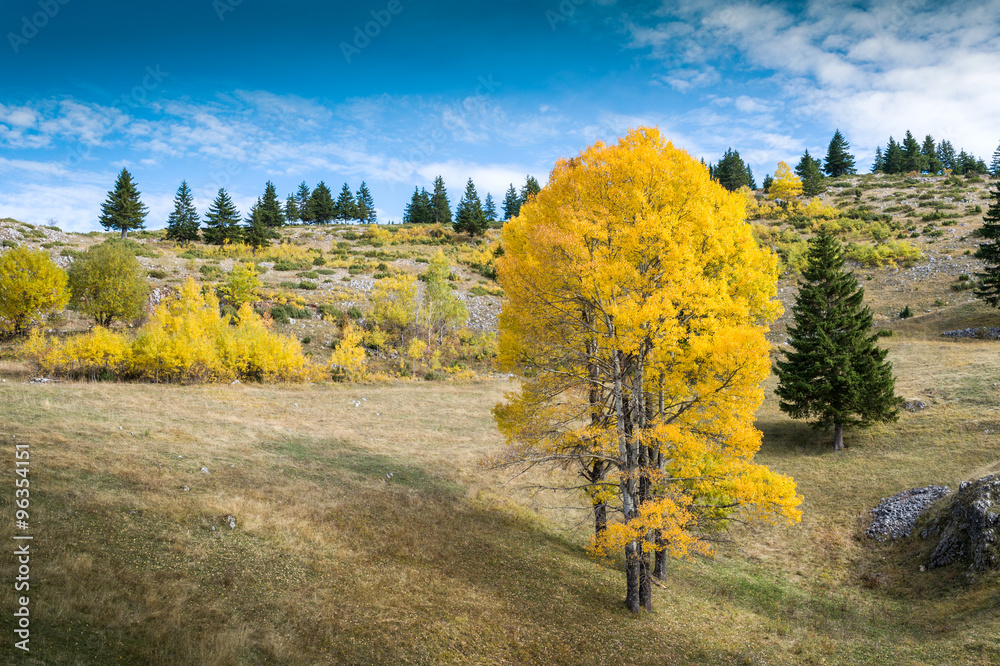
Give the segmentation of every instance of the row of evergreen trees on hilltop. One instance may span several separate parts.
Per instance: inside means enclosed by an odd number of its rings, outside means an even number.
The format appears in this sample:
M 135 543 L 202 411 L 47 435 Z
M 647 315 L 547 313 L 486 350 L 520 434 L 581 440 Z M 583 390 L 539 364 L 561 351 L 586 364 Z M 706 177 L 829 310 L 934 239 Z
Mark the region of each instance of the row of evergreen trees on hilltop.
M 951 173 L 956 175 L 989 174 L 1000 178 L 1000 145 L 994 153 L 990 164 L 963 149 L 956 151 L 951 142 L 944 140 L 937 142 L 928 134 L 921 144 L 908 129 L 903 142 L 899 143 L 891 136 L 886 146 L 876 148 L 875 160 L 871 168 L 871 173 L 900 174 L 913 172 L 935 174 Z M 850 145 L 838 128 L 830 141 L 825 159 L 818 159 L 805 151 L 794 171 L 802 181 L 804 196 L 814 196 L 825 191 L 824 178 L 857 174 L 856 158 L 850 151 Z M 731 192 L 745 187 L 757 189 L 751 169 L 741 158 L 739 152 L 729 148 L 717 164 L 706 164 L 711 176 Z M 769 189 L 772 179 L 768 174 L 762 184 L 765 191 Z

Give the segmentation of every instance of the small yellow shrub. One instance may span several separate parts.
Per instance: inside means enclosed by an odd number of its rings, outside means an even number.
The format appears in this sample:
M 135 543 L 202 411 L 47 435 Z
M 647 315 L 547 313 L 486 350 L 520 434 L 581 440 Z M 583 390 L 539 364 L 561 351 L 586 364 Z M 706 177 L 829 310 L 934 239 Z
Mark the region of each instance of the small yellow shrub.
M 366 354 L 362 345 L 363 333 L 349 324 L 342 331 L 342 339 L 331 355 L 330 366 L 335 381 L 346 381 L 363 378 L 366 372 Z

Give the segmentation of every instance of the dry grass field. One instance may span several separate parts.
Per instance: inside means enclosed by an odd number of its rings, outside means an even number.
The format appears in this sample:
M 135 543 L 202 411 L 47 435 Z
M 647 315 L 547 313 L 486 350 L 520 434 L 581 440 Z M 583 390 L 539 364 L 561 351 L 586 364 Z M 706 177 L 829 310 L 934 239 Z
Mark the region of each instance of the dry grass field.
M 970 578 L 959 566 L 921 572 L 929 546 L 918 538 L 880 544 L 863 536 L 867 512 L 884 496 L 931 483 L 952 486 L 1000 469 L 1000 342 L 942 339 L 940 332 L 971 326 L 1000 326 L 1000 314 L 949 288 L 955 277 L 925 270 L 929 259 L 905 274 L 889 269 L 859 269 L 889 346 L 900 395 L 928 403 L 923 411 L 903 413 L 898 423 L 845 433 L 846 450 L 835 455 L 824 434 L 779 412 L 772 378 L 757 420 L 765 439 L 758 460 L 794 477 L 805 500 L 800 525 L 735 527 L 714 558 L 671 563 L 668 583 L 654 590 L 654 613 L 633 616 L 623 607 L 624 579 L 617 562 L 593 560 L 584 551 L 590 525 L 577 497 L 533 495 L 522 488 L 537 477 L 515 479 L 483 468 L 482 459 L 502 445 L 489 411 L 513 385 L 507 380 L 351 384 L 182 386 L 76 382 L 30 383 L 32 369 L 9 354 L 0 363 L 0 439 L 8 471 L 14 468 L 14 442 L 31 444 L 31 655 L 15 654 L 9 632 L 0 647 L 1 662 L 51 664 L 400 664 L 1000 664 L 1000 579 L 991 575 Z M 14 476 L 9 472 L 0 493 L 0 539 L 12 545 Z M 962 257 L 977 241 L 959 238 L 926 246 L 927 255 Z M 0 599 L 4 626 L 10 628 L 14 601 L 10 588 Z M 0 580 L 7 586 L 16 573 L 13 557 L 0 558 Z M 918 315 L 902 321 L 893 314 L 909 303 Z M 792 303 L 794 279 L 786 278 L 782 298 Z M 787 315 L 773 336 L 780 343 Z

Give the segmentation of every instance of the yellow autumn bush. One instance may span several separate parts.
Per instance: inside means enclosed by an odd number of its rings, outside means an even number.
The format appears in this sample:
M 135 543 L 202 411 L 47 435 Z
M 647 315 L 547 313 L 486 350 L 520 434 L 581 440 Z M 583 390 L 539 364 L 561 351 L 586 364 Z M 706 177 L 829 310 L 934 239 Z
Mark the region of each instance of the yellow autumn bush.
M 37 334 L 28 339 L 23 351 L 46 372 L 66 376 L 94 378 L 108 376 L 157 382 L 190 382 L 243 380 L 267 382 L 280 381 L 307 381 L 320 378 L 323 371 L 303 355 L 299 341 L 270 331 L 270 321 L 256 314 L 247 302 L 242 305 L 236 322 L 228 315 L 219 315 L 219 301 L 211 290 L 202 290 L 191 279 L 181 287 L 179 295 L 162 303 L 130 342 L 126 336 L 97 327 L 88 333 L 65 340 L 48 340 Z

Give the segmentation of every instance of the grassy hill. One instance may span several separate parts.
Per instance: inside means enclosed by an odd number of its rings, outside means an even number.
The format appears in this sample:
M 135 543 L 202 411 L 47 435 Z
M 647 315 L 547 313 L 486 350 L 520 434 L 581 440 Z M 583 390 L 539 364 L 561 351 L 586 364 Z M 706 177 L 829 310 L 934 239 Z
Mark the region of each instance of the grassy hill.
M 994 575 L 971 579 L 959 567 L 920 571 L 929 545 L 917 539 L 881 544 L 862 536 L 868 510 L 882 497 L 929 483 L 950 485 L 1000 469 L 1000 343 L 942 338 L 940 332 L 971 326 L 1000 326 L 1000 313 L 969 300 L 970 292 L 951 288 L 977 267 L 970 255 L 981 215 L 965 214 L 926 231 L 919 202 L 942 201 L 961 214 L 984 202 L 985 183 L 957 187 L 940 179 L 891 180 L 862 177 L 824 195 L 845 210 L 862 204 L 891 217 L 925 257 L 912 268 L 857 267 L 889 346 L 900 394 L 929 405 L 894 424 L 846 434 L 847 450 L 835 455 L 822 434 L 778 411 L 773 378 L 757 421 L 765 436 L 760 461 L 794 477 L 804 498 L 802 523 L 793 527 L 735 528 L 714 559 L 671 563 L 669 583 L 654 590 L 654 613 L 633 617 L 623 607 L 624 582 L 619 563 L 590 560 L 583 550 L 590 522 L 574 497 L 529 494 L 520 487 L 543 476 L 513 479 L 481 468 L 482 457 L 500 445 L 489 410 L 512 385 L 504 378 L 297 386 L 226 385 L 184 386 L 68 382 L 28 383 L 33 371 L 7 347 L 0 363 L 0 435 L 11 462 L 14 440 L 31 444 L 32 656 L 40 663 L 216 664 L 419 663 L 1000 664 L 1000 583 Z M 275 298 L 301 297 L 301 307 L 366 308 L 366 286 L 377 272 L 421 271 L 421 260 L 442 248 L 453 262 L 457 287 L 467 302 L 481 301 L 483 329 L 500 297 L 471 291 L 496 288 L 469 264 L 476 249 L 460 238 L 373 246 L 356 229 L 295 227 L 283 230 L 288 251 L 322 252 L 332 273 L 315 278 L 315 291 L 281 287 L 300 271 L 265 272 Z M 190 274 L 212 281 L 202 266 L 231 267 L 232 258 L 189 256 L 152 233 L 139 235 L 143 262 L 163 290 Z M 105 238 L 0 222 L 0 239 L 48 247 L 54 258 Z M 298 336 L 333 336 L 333 324 L 316 316 L 277 327 Z M 808 235 L 791 220 L 764 220 L 771 229 Z M 794 301 L 795 277 L 791 272 L 779 284 L 787 307 Z M 86 324 L 71 314 L 49 327 L 77 331 Z M 0 580 L 13 581 L 14 560 L 0 558 Z M 845 232 L 845 239 L 870 244 L 867 227 Z M 12 491 L 1 491 L 0 512 L 12 516 Z M 783 341 L 788 314 L 772 331 L 775 342 Z M 0 612 L 10 619 L 14 600 L 6 594 Z M 12 521 L 4 520 L 0 536 L 11 544 Z M 918 313 L 912 320 L 896 316 L 905 304 Z M 15 654 L 8 640 L 0 654 Z

